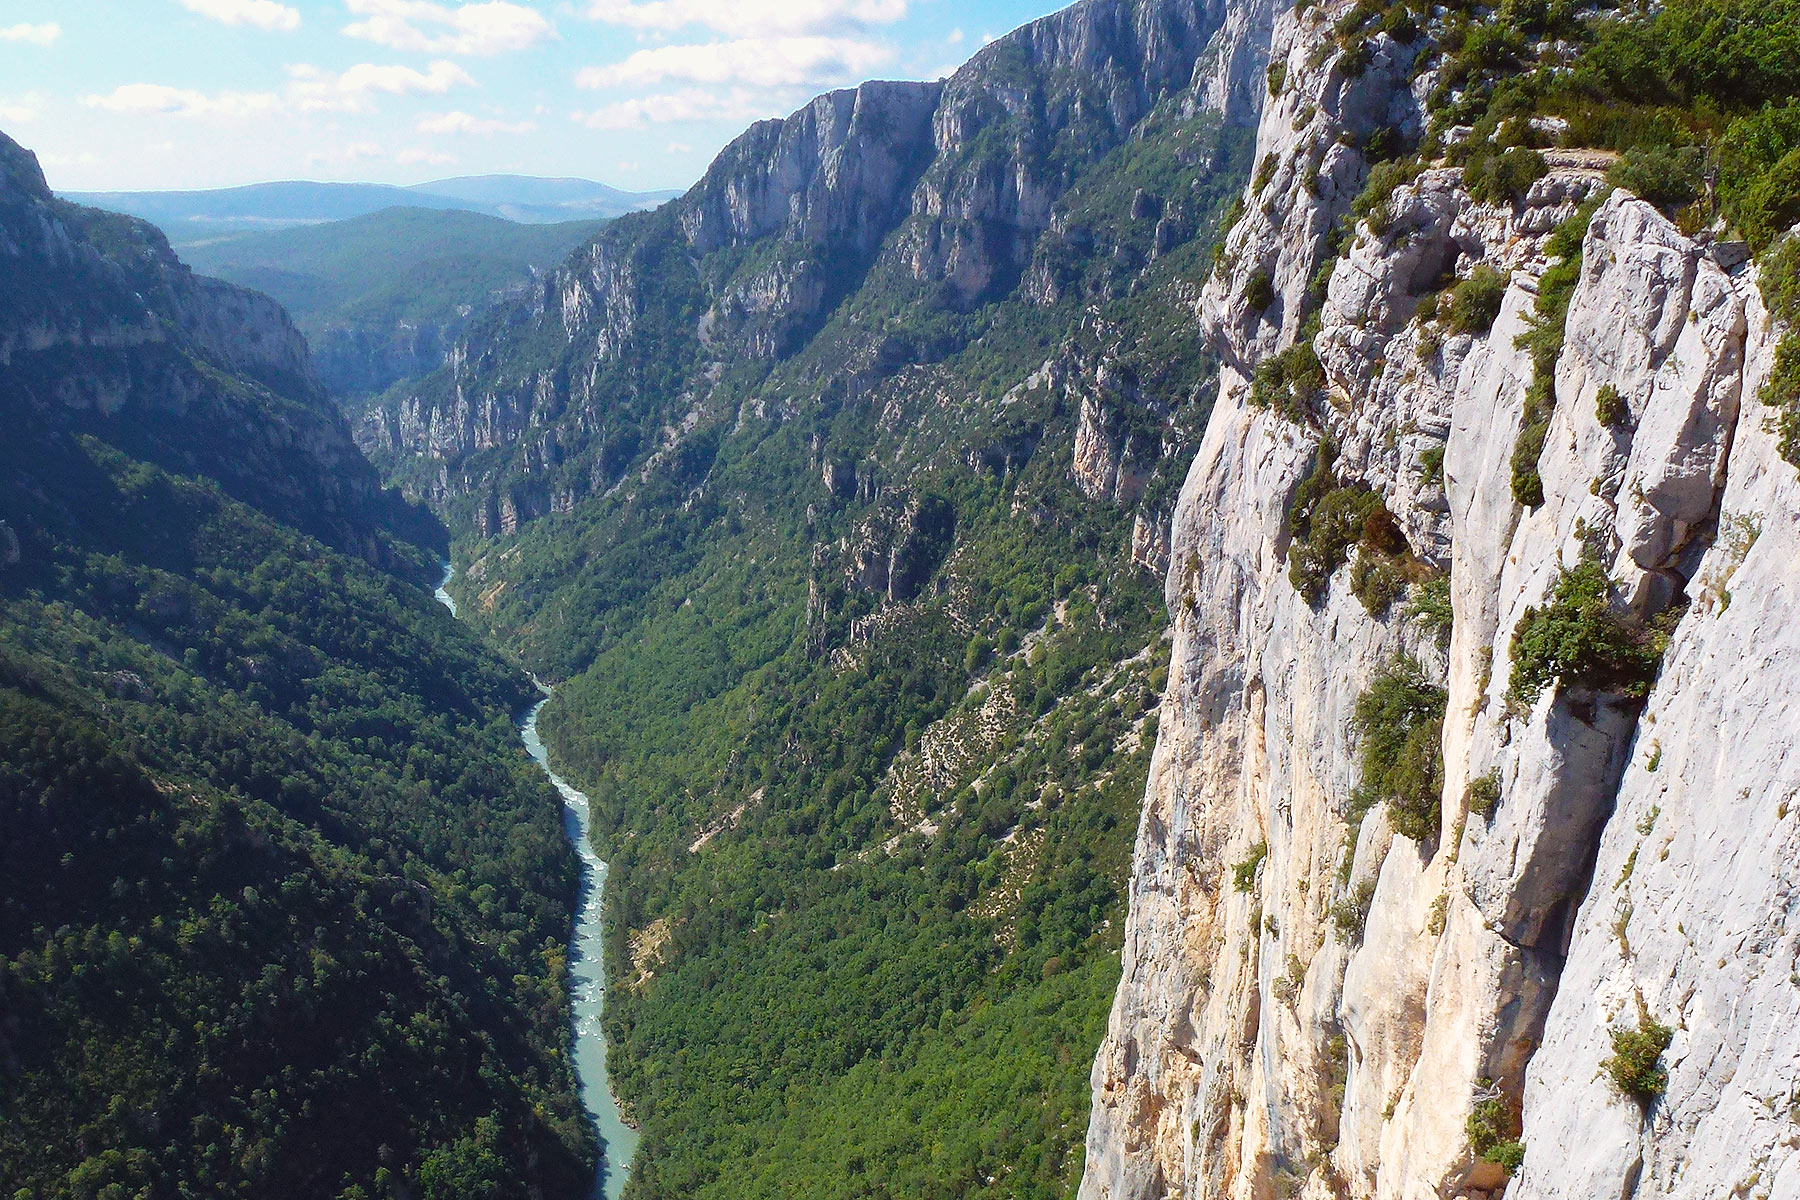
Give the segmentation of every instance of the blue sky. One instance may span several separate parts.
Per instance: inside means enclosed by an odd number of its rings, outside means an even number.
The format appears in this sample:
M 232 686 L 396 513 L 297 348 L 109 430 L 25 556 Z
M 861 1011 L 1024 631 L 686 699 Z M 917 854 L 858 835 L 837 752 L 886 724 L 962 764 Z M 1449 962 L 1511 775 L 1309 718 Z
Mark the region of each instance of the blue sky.
M 586 177 L 633 189 L 680 188 L 697 178 L 716 151 L 756 118 L 787 113 L 819 91 L 869 78 L 936 78 L 968 59 L 986 40 L 1062 6 L 1057 0 L 163 0 L 3 0 L 0 4 L 0 129 L 39 154 L 53 187 L 67 191 L 202 188 L 293 178 L 414 183 L 453 175 L 499 173 Z

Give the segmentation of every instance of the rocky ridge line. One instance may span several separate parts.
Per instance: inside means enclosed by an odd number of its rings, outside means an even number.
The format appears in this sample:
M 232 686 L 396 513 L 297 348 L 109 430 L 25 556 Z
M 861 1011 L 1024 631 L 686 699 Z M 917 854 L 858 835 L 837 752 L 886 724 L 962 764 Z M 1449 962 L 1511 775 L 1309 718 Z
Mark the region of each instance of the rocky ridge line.
M 357 439 L 420 499 L 467 516 L 484 533 L 502 532 L 620 486 L 630 465 L 682 441 L 733 364 L 786 360 L 805 350 L 843 298 L 869 286 L 936 308 L 969 309 L 1014 292 L 1053 222 L 1053 208 L 1084 167 L 1123 142 L 1155 106 L 1192 88 L 1189 102 L 1240 124 L 1252 122 L 1272 4 L 1228 5 L 1222 0 L 1086 0 L 993 42 L 942 83 L 873 83 L 821 96 L 785 120 L 761 122 L 726 149 L 691 192 L 656 212 L 619 219 L 523 300 L 461 337 L 438 378 L 369 412 Z M 828 355 L 852 388 L 870 388 L 917 356 L 904 337 L 865 328 Z M 636 368 L 640 352 L 679 363 L 679 382 L 646 385 Z M 617 411 L 623 398 L 656 409 L 662 433 L 646 437 Z

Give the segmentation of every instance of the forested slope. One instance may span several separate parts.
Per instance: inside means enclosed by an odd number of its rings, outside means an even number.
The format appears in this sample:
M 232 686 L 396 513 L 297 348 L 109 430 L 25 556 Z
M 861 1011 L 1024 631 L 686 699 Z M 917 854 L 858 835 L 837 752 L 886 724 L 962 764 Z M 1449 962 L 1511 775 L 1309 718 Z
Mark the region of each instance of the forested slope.
M 1078 1178 L 1088 1062 L 1116 976 L 1125 869 L 1160 693 L 1167 513 L 1205 415 L 1213 364 L 1187 329 L 1225 203 L 1249 174 L 1245 128 L 1264 82 L 1252 32 L 1269 14 L 1197 3 L 1091 0 L 997 42 L 944 84 L 875 84 L 822 97 L 787 120 L 754 126 L 681 201 L 617 221 L 524 301 L 500 309 L 461 342 L 447 371 L 374 410 L 357 435 L 391 477 L 444 514 L 456 532 L 463 610 L 560 686 L 542 724 L 562 765 L 593 796 L 608 885 L 611 1067 L 620 1096 L 645 1127 L 630 1194 L 645 1197 L 1055 1196 Z
M 535 272 L 548 271 L 604 225 L 600 220 L 528 225 L 474 212 L 398 207 L 339 221 L 213 237 L 179 248 L 184 259 L 198 272 L 263 292 L 281 303 L 307 340 L 320 379 L 339 401 L 355 404 L 403 379 L 421 376 L 441 365 L 448 348 L 473 315 L 505 295 L 531 286 Z
M 420 587 L 434 561 L 431 519 L 384 493 L 309 371 L 303 342 L 271 301 L 189 275 L 150 226 L 52 200 L 31 154 L 0 137 L 0 579 L 0 1076 L 0 1190 L 10 1195 L 516 1196 L 577 1194 L 591 1178 L 593 1146 L 567 1064 L 563 959 L 576 871 L 554 797 L 518 748 L 510 715 L 530 697 L 529 683 L 454 624 Z

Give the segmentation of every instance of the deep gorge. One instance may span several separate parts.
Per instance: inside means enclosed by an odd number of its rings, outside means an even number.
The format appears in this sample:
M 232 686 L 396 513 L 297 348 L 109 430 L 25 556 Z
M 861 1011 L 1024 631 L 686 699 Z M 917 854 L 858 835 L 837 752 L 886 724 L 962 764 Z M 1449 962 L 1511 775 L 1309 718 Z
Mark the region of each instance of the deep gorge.
M 1675 0 L 1663 6 L 1086 0 L 995 40 L 940 82 L 867 82 L 750 128 L 677 200 L 612 220 L 559 266 L 463 318 L 441 367 L 338 411 L 276 304 L 184 269 L 154 228 L 53 198 L 31 153 L 0 139 L 0 404 L 15 436 L 0 447 L 0 858 L 19 883 L 0 904 L 0 1190 L 52 1195 L 584 1196 L 651 1198 L 1037 1198 L 1800 1197 L 1800 929 L 1795 928 L 1800 463 L 1800 45 L 1793 3 Z

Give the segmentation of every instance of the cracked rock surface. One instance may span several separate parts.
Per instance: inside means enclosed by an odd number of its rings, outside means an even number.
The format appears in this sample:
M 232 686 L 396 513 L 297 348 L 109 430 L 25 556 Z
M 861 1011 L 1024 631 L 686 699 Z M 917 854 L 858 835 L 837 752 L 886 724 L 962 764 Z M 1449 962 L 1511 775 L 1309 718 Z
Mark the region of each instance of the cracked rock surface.
M 1353 147 L 1375 127 L 1418 120 L 1401 47 L 1377 47 L 1367 74 L 1348 81 L 1314 50 L 1343 5 L 1278 18 L 1271 53 L 1289 64 L 1284 92 L 1265 105 L 1255 156 L 1279 164 L 1227 242 L 1225 263 L 1199 302 L 1200 325 L 1225 360 L 1217 406 L 1174 516 L 1167 595 L 1175 623 L 1170 681 L 1134 859 L 1122 981 L 1096 1065 L 1083 1200 L 1167 1197 L 1800 1196 L 1800 764 L 1792 702 L 1800 693 L 1800 479 L 1778 456 L 1756 395 L 1774 351 L 1752 268 L 1683 233 L 1647 203 L 1615 191 L 1593 213 L 1556 370 L 1556 404 L 1540 462 L 1545 502 L 1528 510 L 1513 500 L 1510 463 L 1534 366 L 1516 340 L 1530 328 L 1549 235 L 1599 186 L 1580 166 L 1555 168 L 1514 205 L 1476 204 L 1453 169 L 1431 169 L 1395 193 L 1380 234 L 1361 225 L 1328 275 L 1314 346 L 1329 384 L 1300 422 L 1250 404 L 1250 373 L 1299 334 L 1308 283 L 1366 170 Z M 1400 604 L 1373 615 L 1353 596 L 1346 565 L 1312 606 L 1288 582 L 1288 505 L 1329 434 L 1339 477 L 1379 493 L 1419 563 L 1445 571 L 1454 624 L 1445 644 Z M 1673 630 L 1647 698 L 1571 684 L 1509 698 L 1514 630 L 1584 558 L 1605 566 L 1620 616 Z M 1381 806 L 1356 823 L 1355 699 L 1400 654 L 1444 688 L 1442 834 L 1421 844 L 1394 832 Z M 1672 1028 L 1667 1093 L 1649 1106 L 1621 1095 L 1603 1071 L 1615 1031 L 1651 1019 Z M 1423 297 L 1485 265 L 1509 281 L 1490 330 L 1450 334 Z M 1470 1149 L 1467 1118 L 1486 1099 L 1520 1119 L 1525 1164 L 1514 1177 Z M 1272 283 L 1274 303 L 1252 312 L 1242 298 L 1258 274 Z M 1486 816 L 1469 799 L 1491 787 L 1499 798 Z

